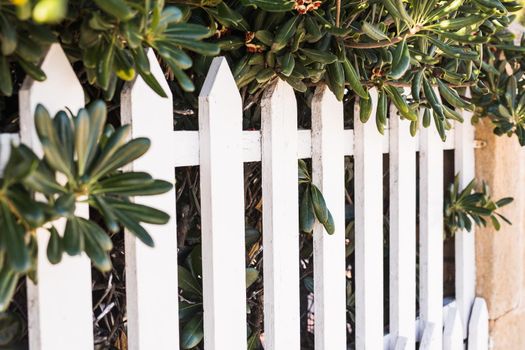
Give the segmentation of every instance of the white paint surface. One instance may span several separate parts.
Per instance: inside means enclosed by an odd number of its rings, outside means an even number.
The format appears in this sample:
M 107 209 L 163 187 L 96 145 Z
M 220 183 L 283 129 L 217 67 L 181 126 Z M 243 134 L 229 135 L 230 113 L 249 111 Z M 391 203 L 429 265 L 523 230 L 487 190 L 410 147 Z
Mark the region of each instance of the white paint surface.
M 443 340 L 443 350 L 464 350 L 463 339 L 463 333 L 461 321 L 460 316 L 456 307 L 452 307 L 449 311 L 444 325 Z
M 177 349 L 179 345 L 178 318 L 173 316 L 178 315 L 177 244 L 175 192 L 173 189 L 165 194 L 137 198 L 134 202 L 163 210 L 172 218 L 165 226 L 143 224 L 154 240 L 154 248 L 148 247 L 126 231 L 125 241 L 128 336 L 128 346 L 130 350 L 153 349 Z M 165 154 L 176 151 L 173 146 L 173 106 L 171 94 L 161 68 L 152 50 L 148 53 L 151 71 L 169 97 L 164 99 L 158 95 L 139 77 L 132 83 L 126 85 L 121 96 L 121 111 L 123 123 L 132 124 L 132 138 L 145 137 L 151 139 L 151 147 L 147 153 L 132 164 L 133 171 L 144 171 L 150 173 L 152 177 L 174 183 L 175 166 Z M 162 278 L 158 277 L 162 270 Z
M 405 340 L 403 349 L 415 349 L 416 291 L 416 167 L 415 138 L 410 136 L 410 123 L 407 119 L 401 120 L 393 103 L 390 109 L 390 242 L 390 269 L 389 273 L 390 283 L 390 317 L 391 349 L 397 348 L 401 338 Z
M 359 121 L 359 108 L 357 104 L 354 112 L 355 142 L 354 158 L 355 194 L 355 270 L 356 288 L 355 292 L 356 318 L 356 350 L 383 348 L 383 207 L 382 184 L 383 178 L 382 155 L 382 136 L 378 133 L 375 123 L 371 122 L 364 124 Z M 373 102 L 372 115 L 375 116 L 378 94 L 376 89 L 371 89 L 370 94 Z
M 441 140 L 434 126 L 427 128 L 421 128 L 420 137 L 420 152 L 419 156 L 420 174 L 420 215 L 419 280 L 420 284 L 419 297 L 420 313 L 423 326 L 431 322 L 434 326 L 433 336 L 428 341 L 428 350 L 442 350 L 442 339 L 441 335 L 442 323 L 443 279 L 443 152 Z
M 313 233 L 314 238 L 314 277 L 315 319 L 315 350 L 343 350 L 347 349 L 346 340 L 346 275 L 345 242 L 345 208 L 344 149 L 341 140 L 344 134 L 343 113 L 343 106 L 326 86 L 321 86 L 316 90 L 312 103 L 312 172 L 313 182 L 321 191 L 334 220 L 335 231 L 332 235 L 328 234 L 320 223 L 316 222 Z
M 49 235 L 45 229 L 39 229 L 36 234 L 40 253 L 37 264 L 39 282 L 37 286 L 27 279 L 29 342 L 31 350 L 84 350 L 93 349 L 91 278 L 91 268 L 90 261 L 85 254 L 74 257 L 64 255 L 61 264 L 53 265 L 48 262 L 46 252 Z M 84 106 L 84 93 L 61 47 L 53 43 L 40 66 L 48 78 L 41 83 L 27 77 L 19 93 L 21 141 L 33 149 L 37 155 L 41 156 L 43 152 L 34 128 L 34 112 L 38 104 L 44 105 L 51 115 L 67 107 L 74 113 Z M 88 206 L 77 206 L 77 215 L 88 217 Z M 53 223 L 59 232 L 63 232 L 65 225 L 64 219 Z
M 456 298 L 458 306 L 458 311 L 461 319 L 463 332 L 463 339 L 467 338 L 468 323 L 475 297 L 476 272 L 475 269 L 475 224 L 470 232 L 465 230 L 459 231 L 455 234 L 455 282 Z M 474 126 L 471 124 L 472 112 L 466 111 L 461 111 L 464 119 L 464 123 L 455 122 L 455 173 L 459 173 L 459 185 L 461 190 L 468 185 L 471 180 L 475 177 L 474 135 Z
M 262 124 L 262 170 L 263 216 L 264 276 L 264 314 L 265 350 L 300 350 L 299 286 L 298 187 L 297 140 L 297 108 L 294 93 L 291 87 L 280 79 L 275 85 L 265 92 L 262 102 L 261 120 Z
M 173 131 L 175 153 L 171 154 L 174 159 L 174 164 L 178 167 L 199 165 L 199 131 Z M 243 131 L 242 141 L 243 157 L 243 162 L 252 162 L 261 161 L 261 131 Z M 297 158 L 301 159 L 306 158 L 311 158 L 312 154 L 311 130 L 297 130 L 297 139 L 298 143 L 297 150 Z M 342 143 L 345 157 L 354 155 L 354 130 L 350 129 L 343 130 L 343 135 L 339 142 Z M 454 130 L 448 132 L 447 140 L 443 145 L 443 150 L 450 150 L 454 149 Z M 386 154 L 389 153 L 389 131 L 385 129 L 385 134 L 382 139 L 382 153 Z M 416 152 L 419 149 L 419 140 L 417 136 L 414 140 Z
M 469 337 L 468 342 L 468 350 L 489 350 L 489 317 L 486 303 L 484 299 L 477 297 L 474 302 L 468 330 Z
M 242 153 L 242 101 L 225 58 L 219 57 L 214 59 L 199 97 L 200 164 L 203 285 L 204 309 L 204 342 L 206 350 L 246 349 L 247 345 L 246 312 L 244 198 L 244 187 Z

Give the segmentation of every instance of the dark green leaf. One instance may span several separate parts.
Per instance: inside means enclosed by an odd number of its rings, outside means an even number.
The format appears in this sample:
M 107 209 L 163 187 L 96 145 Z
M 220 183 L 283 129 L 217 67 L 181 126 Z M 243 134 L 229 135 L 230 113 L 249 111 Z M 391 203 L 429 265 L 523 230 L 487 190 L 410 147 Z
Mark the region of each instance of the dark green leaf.
M 50 236 L 48 243 L 47 250 L 47 256 L 49 261 L 53 264 L 58 264 L 61 260 L 63 252 L 61 238 L 58 233 L 55 227 L 51 226 L 49 230 Z
M 307 185 L 303 194 L 301 201 L 299 210 L 299 214 L 300 230 L 303 232 L 311 233 L 315 222 L 314 210 L 312 204 L 311 198 L 310 189 L 309 190 L 310 185 Z
M 181 336 L 180 343 L 181 349 L 191 349 L 198 345 L 202 340 L 204 336 L 203 331 L 203 320 L 202 315 L 196 315 L 181 329 Z
M 9 209 L 6 203 L 1 202 L 0 207 L 0 223 L 3 228 L 5 246 L 9 260 L 13 269 L 18 272 L 25 272 L 29 269 L 30 265 L 29 253 L 24 241 L 25 232 L 23 228 L 17 223 L 15 218 Z
M 201 296 L 202 294 L 202 287 L 192 274 L 185 268 L 179 265 L 178 266 L 178 281 L 179 281 L 178 285 L 180 289 L 184 292 L 189 294 Z

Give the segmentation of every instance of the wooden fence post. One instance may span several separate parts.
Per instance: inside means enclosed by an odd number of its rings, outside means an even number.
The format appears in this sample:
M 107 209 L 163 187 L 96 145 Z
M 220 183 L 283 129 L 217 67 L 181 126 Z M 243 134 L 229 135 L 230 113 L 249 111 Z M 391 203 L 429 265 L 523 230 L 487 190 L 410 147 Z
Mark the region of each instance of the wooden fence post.
M 419 280 L 420 284 L 419 297 L 421 324 L 420 334 L 428 340 L 429 350 L 442 350 L 442 345 L 443 305 L 443 208 L 443 143 L 433 123 L 429 128 L 421 128 L 420 135 L 420 152 L 419 156 L 420 176 L 420 215 Z
M 397 110 L 392 103 L 390 110 L 389 128 L 390 158 L 390 246 L 389 250 L 390 266 L 390 319 L 390 349 L 393 349 L 399 338 L 406 338 L 406 343 L 405 349 L 415 349 L 416 319 L 416 194 L 416 168 L 415 137 L 410 136 L 410 122 L 406 120 L 401 120 Z
M 84 253 L 80 256 L 70 257 L 64 254 L 61 264 L 55 265 L 50 264 L 45 253 L 49 236 L 46 230 L 40 228 L 36 233 L 39 248 L 38 265 L 38 285 L 33 284 L 29 279 L 27 284 L 29 341 L 31 350 L 84 350 L 93 349 L 91 270 L 90 260 Z M 40 66 L 48 78 L 41 83 L 27 77 L 19 93 L 21 141 L 33 149 L 37 155 L 41 156 L 43 152 L 34 128 L 34 112 L 38 104 L 42 104 L 53 115 L 60 110 L 68 108 L 74 113 L 84 106 L 84 92 L 65 54 L 59 44 L 52 44 Z M 77 205 L 77 215 L 85 217 L 89 215 L 87 205 Z M 65 220 L 59 220 L 54 225 L 62 233 L 65 226 Z
M 489 350 L 489 322 L 488 317 L 489 317 L 486 303 L 483 298 L 476 298 L 473 305 L 471 314 L 470 318 L 468 334 L 469 335 L 468 344 L 468 350 Z
M 356 103 L 354 115 L 355 149 L 354 153 L 355 181 L 355 267 L 356 289 L 355 293 L 356 313 L 356 349 L 383 349 L 383 213 L 382 184 L 383 178 L 382 153 L 382 137 L 373 122 L 363 123 L 359 120 L 359 107 Z M 376 113 L 378 97 L 377 89 L 370 89 L 369 93 L 372 99 L 372 116 Z
M 160 209 L 168 213 L 171 218 L 167 225 L 143 225 L 153 238 L 155 246 L 152 248 L 145 245 L 127 231 L 125 238 L 127 317 L 128 323 L 128 346 L 130 350 L 155 349 L 179 349 L 178 311 L 177 240 L 175 190 L 160 195 L 136 198 L 134 202 Z M 148 51 L 151 71 L 169 97 L 163 99 L 151 89 L 139 75 L 134 82 L 126 84 L 123 90 L 121 100 L 121 118 L 123 123 L 131 124 L 133 138 L 148 137 L 151 141 L 151 148 L 147 153 L 132 164 L 132 170 L 148 172 L 155 178 L 174 182 L 175 170 L 172 153 L 177 151 L 173 146 L 173 106 L 171 93 L 161 68 L 152 50 Z
M 463 334 L 463 338 L 466 339 L 468 334 L 468 324 L 475 296 L 476 277 L 475 260 L 475 225 L 473 225 L 471 232 L 464 230 L 460 231 L 455 234 L 455 281 L 456 301 L 462 325 Z M 461 190 L 468 185 L 470 181 L 474 179 L 475 175 L 474 134 L 474 128 L 471 122 L 472 112 L 466 111 L 461 111 L 464 118 L 464 123 L 456 122 L 454 126 L 455 132 L 455 148 L 454 152 L 455 162 L 455 171 L 459 176 L 459 186 Z
M 446 317 L 443 334 L 443 350 L 464 350 L 463 337 L 462 322 L 456 305 L 450 308 Z
M 326 232 L 322 225 L 316 222 L 313 233 L 314 247 L 314 286 L 315 330 L 315 349 L 320 350 L 328 350 L 347 349 L 346 334 L 346 288 L 345 207 L 344 150 L 342 141 L 344 128 L 343 105 L 327 87 L 324 85 L 317 88 L 312 103 L 312 179 L 314 183 L 321 191 L 334 220 L 335 231 L 331 236 Z
M 265 348 L 269 350 L 300 350 L 299 285 L 298 186 L 297 142 L 297 107 L 293 89 L 283 80 L 279 80 L 265 92 L 262 102 L 261 129 L 263 213 L 264 279 L 264 306 Z
M 244 208 L 244 189 L 242 147 L 242 101 L 232 74 L 224 57 L 214 58 L 199 97 L 200 168 L 202 241 L 203 286 L 204 308 L 204 343 L 207 350 L 245 349 L 247 345 L 246 314 L 245 243 Z

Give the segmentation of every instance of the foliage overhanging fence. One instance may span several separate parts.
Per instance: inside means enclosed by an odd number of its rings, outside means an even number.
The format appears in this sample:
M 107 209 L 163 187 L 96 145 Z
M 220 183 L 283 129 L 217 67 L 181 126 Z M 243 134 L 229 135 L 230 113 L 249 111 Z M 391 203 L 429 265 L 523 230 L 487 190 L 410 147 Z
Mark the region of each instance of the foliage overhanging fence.
M 484 300 L 475 297 L 475 266 L 474 233 L 456 233 L 456 300 L 443 307 L 443 150 L 455 150 L 455 171 L 460 173 L 462 187 L 474 177 L 474 140 L 469 111 L 462 111 L 466 123 L 456 123 L 446 142 L 442 142 L 435 128 L 422 128 L 417 137 L 410 137 L 409 121 L 392 118 L 384 137 L 378 133 L 374 124 L 356 122 L 354 130 L 345 130 L 343 124 L 343 106 L 325 86 L 318 87 L 312 105 L 312 130 L 297 130 L 295 95 L 290 86 L 280 80 L 262 99 L 262 131 L 243 131 L 241 98 L 225 58 L 215 58 L 199 98 L 199 131 L 173 131 L 173 105 L 171 99 L 159 97 L 139 78 L 124 89 L 121 102 L 122 121 L 131 124 L 133 137 L 145 136 L 153 140 L 150 152 L 133 164 L 134 171 L 146 170 L 156 178 L 173 181 L 176 167 L 199 165 L 201 173 L 202 247 L 205 349 L 246 349 L 246 321 L 243 162 L 262 162 L 265 317 L 265 349 L 300 349 L 299 308 L 299 276 L 297 159 L 311 158 L 314 182 L 323 193 L 334 219 L 335 233 L 329 236 L 319 223 L 314 228 L 315 348 L 327 350 L 346 349 L 346 328 L 344 186 L 344 156 L 353 156 L 355 164 L 356 349 L 414 349 L 416 340 L 422 349 L 463 349 L 464 340 L 468 340 L 468 349 L 488 349 L 488 317 Z M 165 226 L 148 227 L 157 247 L 149 248 L 126 235 L 127 312 L 129 349 L 175 349 L 179 347 L 178 325 L 177 248 L 175 194 L 170 192 L 161 196 L 140 199 L 141 203 L 156 207 L 169 213 L 173 219 Z M 40 254 L 38 264 L 39 284 L 28 283 L 29 334 L 31 350 L 93 349 L 90 261 L 86 257 L 65 257 L 59 265 L 50 265 L 45 254 Z M 33 111 L 40 102 L 52 113 L 67 107 L 74 112 L 84 105 L 84 94 L 59 44 L 53 44 L 41 66 L 48 78 L 41 83 L 27 79 L 20 94 L 21 126 L 20 140 L 40 152 L 33 124 Z M 385 152 L 390 158 L 390 334 L 384 336 L 383 317 L 383 239 L 382 160 Z M 416 315 L 416 188 L 419 192 L 419 296 L 420 314 Z M 0 139 L 0 170 L 7 157 L 7 143 L 18 140 L 15 135 L 3 134 Z M 170 91 L 154 55 L 150 52 L 151 69 L 166 91 Z M 47 239 L 43 230 L 38 236 L 40 249 L 45 250 Z M 420 182 L 416 187 L 416 152 L 419 152 Z M 373 110 L 377 105 L 377 91 L 371 89 Z M 88 216 L 88 207 L 78 209 Z M 398 113 L 392 105 L 390 115 Z M 59 101 L 69 101 L 65 107 Z

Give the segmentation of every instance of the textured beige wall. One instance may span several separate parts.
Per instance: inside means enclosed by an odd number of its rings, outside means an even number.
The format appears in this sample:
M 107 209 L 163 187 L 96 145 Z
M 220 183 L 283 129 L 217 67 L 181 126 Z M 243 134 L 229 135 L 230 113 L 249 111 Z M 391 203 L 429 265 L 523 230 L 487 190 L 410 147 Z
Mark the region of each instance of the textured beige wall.
M 512 221 L 512 226 L 504 224 L 500 231 L 496 231 L 490 226 L 476 231 L 477 295 L 486 299 L 489 312 L 492 350 L 520 350 L 525 349 L 525 275 L 525 199 L 523 195 L 525 183 L 525 149 L 521 148 L 516 138 L 494 136 L 489 120 L 483 120 L 476 128 L 476 140 L 484 142 L 485 146 L 476 150 L 476 177 L 489 183 L 493 196 L 497 199 L 508 196 L 514 197 L 514 202 L 500 211 Z

